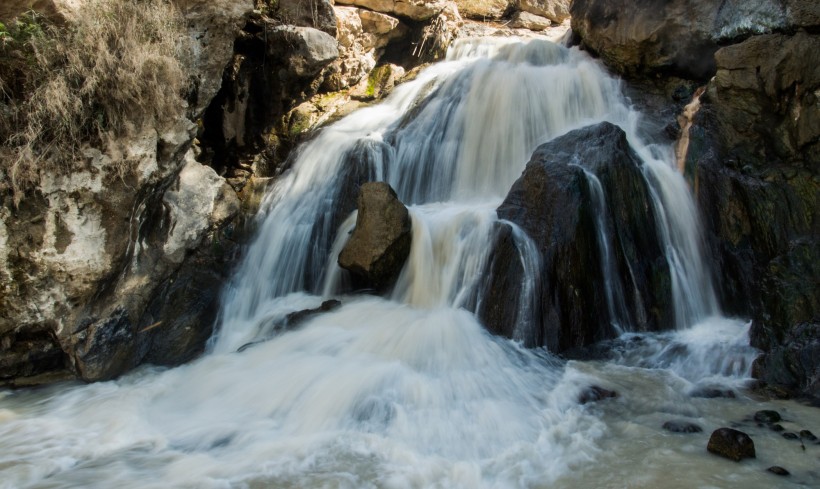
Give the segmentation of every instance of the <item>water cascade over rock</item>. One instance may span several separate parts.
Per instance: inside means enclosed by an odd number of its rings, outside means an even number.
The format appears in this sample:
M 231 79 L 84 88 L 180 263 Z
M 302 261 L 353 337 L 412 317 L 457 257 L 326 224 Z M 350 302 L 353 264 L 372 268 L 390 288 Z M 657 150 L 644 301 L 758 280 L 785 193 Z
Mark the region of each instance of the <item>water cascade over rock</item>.
M 686 184 L 676 169 L 672 147 L 641 139 L 641 116 L 627 104 L 618 81 L 584 53 L 547 42 L 492 38 L 458 40 L 446 60 L 421 71 L 414 80 L 398 86 L 385 102 L 362 109 L 321 130 L 294 155 L 292 166 L 270 187 L 256 219 L 256 237 L 226 288 L 218 328 L 207 356 L 177 369 L 145 368 L 117 381 L 0 397 L 0 487 L 76 486 L 145 487 L 437 487 L 470 488 L 599 487 L 617 477 L 629 485 L 660 485 L 671 476 L 703 485 L 722 468 L 710 464 L 703 474 L 691 474 L 691 436 L 671 435 L 660 427 L 670 418 L 697 422 L 709 431 L 743 415 L 748 406 L 690 397 L 690 392 L 707 384 L 737 390 L 748 378 L 755 351 L 748 346 L 748 324 L 710 316 L 718 313 L 702 258 L 696 216 Z M 338 264 L 356 226 L 369 240 L 377 236 L 356 220 L 357 197 L 378 188 L 410 237 L 409 251 L 394 285 L 385 284 L 379 295 L 357 293 L 353 277 Z M 559 350 L 619 335 L 605 362 L 564 361 L 540 345 Z M 755 466 L 732 464 L 732 480 L 748 488 L 765 487 Z M 792 473 L 811 481 L 813 454 L 787 465 Z M 646 445 L 653 447 L 646 471 L 636 474 L 622 459 L 646 456 Z M 806 417 L 805 407 L 793 406 L 793 418 Z M 785 443 L 781 436 L 770 433 L 767 443 Z M 704 465 L 727 461 L 711 456 Z

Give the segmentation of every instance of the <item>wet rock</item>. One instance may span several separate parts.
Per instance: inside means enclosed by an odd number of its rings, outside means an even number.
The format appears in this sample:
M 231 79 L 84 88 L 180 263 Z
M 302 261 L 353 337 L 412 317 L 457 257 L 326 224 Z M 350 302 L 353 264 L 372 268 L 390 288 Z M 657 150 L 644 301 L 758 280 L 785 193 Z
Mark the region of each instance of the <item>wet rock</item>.
M 769 384 L 771 388 L 785 388 L 785 393 L 793 395 L 797 393 L 808 394 L 816 399 L 820 397 L 820 324 L 803 323 L 798 325 L 788 333 L 780 345 L 774 345 L 767 354 L 759 358 L 753 367 L 753 375 Z M 753 338 L 759 338 L 766 335 L 766 330 L 758 330 Z
M 560 23 L 570 17 L 570 0 L 518 0 L 518 6 L 522 11 L 542 17 L 544 17 L 556 23 Z
M 789 476 L 790 474 L 791 473 L 784 468 L 779 466 L 772 466 L 767 469 L 767 471 L 779 476 Z
M 690 393 L 690 396 L 696 398 L 705 398 L 709 399 L 718 398 L 736 398 L 736 395 L 734 391 L 730 389 L 724 389 L 712 387 L 701 387 L 694 390 Z
M 384 290 L 394 284 L 409 254 L 412 236 L 411 229 L 411 221 L 408 210 L 399 200 L 395 192 L 388 184 L 381 182 L 363 183 L 358 199 L 358 215 L 355 230 L 339 256 L 338 262 L 341 267 L 351 272 L 356 279 L 363 284 L 379 290 Z
M 702 428 L 698 425 L 690 422 L 677 420 L 668 421 L 663 424 L 662 428 L 667 431 L 675 433 L 698 433 L 702 432 Z
M 514 28 L 521 28 L 536 31 L 541 31 L 550 27 L 552 23 L 549 19 L 527 12 L 520 11 L 514 14 L 509 24 L 509 27 Z
M 317 315 L 333 311 L 341 307 L 342 303 L 337 300 L 326 300 L 318 308 L 303 310 L 288 314 L 285 319 L 283 327 L 287 329 L 291 329 L 295 328 L 309 319 Z
M 807 430 L 801 430 L 799 434 L 801 438 L 801 439 L 811 441 L 817 441 L 818 439 L 811 431 Z
M 771 431 L 780 432 L 784 431 L 785 428 L 782 425 L 778 424 L 774 424 L 770 426 Z
M 745 458 L 756 458 L 753 440 L 745 433 L 729 428 L 720 428 L 712 433 L 706 449 L 712 453 L 733 460 L 737 462 Z
M 532 330 L 521 334 L 537 345 L 544 345 L 556 353 L 578 348 L 613 337 L 612 321 L 630 324 L 640 330 L 656 330 L 673 325 L 668 264 L 656 239 L 654 210 L 638 158 L 631 150 L 621 129 L 609 123 L 602 123 L 569 133 L 539 147 L 498 210 L 498 216 L 519 226 L 532 240 L 540 255 L 542 282 L 538 288 Z M 490 314 L 480 309 L 479 316 L 490 331 L 504 331 L 504 322 L 516 317 L 522 280 L 508 279 L 509 271 L 498 268 L 491 259 L 488 293 L 497 310 Z M 610 234 L 615 286 L 623 290 L 624 310 L 616 310 L 617 317 L 611 317 L 603 277 L 597 227 L 599 218 L 590 175 L 596 175 L 604 194 L 605 209 L 603 218 Z M 513 257 L 518 253 L 514 239 L 496 241 L 492 257 Z
M 600 401 L 606 399 L 619 397 L 617 392 L 593 385 L 583 390 L 579 395 L 578 400 L 579 404 L 585 404 Z
M 757 411 L 754 415 L 754 420 L 758 422 L 767 423 L 776 423 L 782 420 L 781 415 L 777 411 L 769 410 L 763 410 Z
M 799 440 L 800 438 L 797 434 L 790 432 L 784 432 L 786 433 L 782 433 L 783 438 L 787 439 L 788 440 Z
M 698 200 L 719 277 L 721 300 L 727 313 L 753 318 L 750 341 L 765 353 L 753 364 L 753 376 L 768 384 L 765 391 L 820 398 L 820 327 L 816 319 L 820 304 L 820 291 L 816 277 L 820 275 L 820 243 L 817 224 L 820 206 L 820 120 L 814 107 L 820 84 L 820 37 L 807 30 L 790 34 L 771 34 L 755 36 L 716 52 L 717 74 L 704 93 L 702 110 L 695 118 L 687 168 L 694 169 Z

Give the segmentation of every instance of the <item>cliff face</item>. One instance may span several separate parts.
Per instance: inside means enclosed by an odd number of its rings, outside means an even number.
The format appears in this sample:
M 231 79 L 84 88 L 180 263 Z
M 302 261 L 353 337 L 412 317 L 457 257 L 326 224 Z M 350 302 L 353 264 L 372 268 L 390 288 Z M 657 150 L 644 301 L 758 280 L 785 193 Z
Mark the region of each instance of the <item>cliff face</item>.
M 268 180 L 283 170 L 291 148 L 313 128 L 363 102 L 384 95 L 412 66 L 441 55 L 462 22 L 454 3 L 413 1 L 400 5 L 335 6 L 329 0 L 303 1 L 200 0 L 148 1 L 132 6 L 108 1 L 39 0 L 5 3 L 0 11 L 5 62 L 0 68 L 0 84 L 4 87 L 0 117 L 0 130 L 11 135 L 0 149 L 0 384 L 27 385 L 74 377 L 89 381 L 113 378 L 144 362 L 173 366 L 201 353 L 215 323 L 220 291 L 247 230 L 243 223 Z M 33 46 L 52 38 L 69 47 L 42 55 Z M 64 113 L 71 123 L 57 131 L 39 123 L 61 117 Z M 28 68 L 40 70 L 42 80 L 30 75 Z M 408 56 L 417 43 L 428 47 Z
M 688 149 L 682 162 L 696 192 L 706 230 L 724 310 L 730 314 L 753 318 L 751 344 L 765 351 L 756 364 L 755 375 L 773 387 L 776 393 L 820 396 L 820 363 L 816 354 L 820 345 L 817 326 L 820 321 L 820 247 L 820 222 L 816 211 L 820 208 L 820 123 L 818 105 L 820 36 L 820 4 L 801 0 L 722 1 L 676 0 L 671 2 L 643 1 L 575 0 L 572 6 L 573 29 L 582 46 L 601 57 L 603 61 L 632 81 L 644 84 L 679 85 L 677 92 L 690 93 L 691 80 L 705 84 L 699 110 L 687 131 Z

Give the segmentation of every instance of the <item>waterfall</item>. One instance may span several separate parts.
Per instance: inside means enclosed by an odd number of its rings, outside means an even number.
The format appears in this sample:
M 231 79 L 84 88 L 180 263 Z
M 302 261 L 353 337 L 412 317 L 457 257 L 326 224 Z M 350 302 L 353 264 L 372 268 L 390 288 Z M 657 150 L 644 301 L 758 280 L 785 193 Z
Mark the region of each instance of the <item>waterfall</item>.
M 726 408 L 693 401 L 685 393 L 705 380 L 734 388 L 747 377 L 755 351 L 747 345 L 747 324 L 709 317 L 718 311 L 703 258 L 695 210 L 684 179 L 675 171 L 671 148 L 648 144 L 639 135 L 640 116 L 622 96 L 619 82 L 584 53 L 545 42 L 508 39 L 457 40 L 445 61 L 428 67 L 379 104 L 362 109 L 325 128 L 298 150 L 291 169 L 269 189 L 256 220 L 257 235 L 225 290 L 218 331 L 206 356 L 176 369 L 145 367 L 115 381 L 15 393 L 0 390 L 0 488 L 87 487 L 159 488 L 164 487 L 490 488 L 595 487 L 612 484 L 612 472 L 628 467 L 624 485 L 637 486 L 676 478 L 702 486 L 715 481 L 691 472 L 691 443 L 663 435 L 658 421 L 669 413 L 702 419 L 708 427 L 749 414 L 727 414 Z M 542 348 L 528 349 L 547 277 L 541 276 L 540 250 L 522 228 L 498 218 L 496 210 L 538 146 L 572 130 L 603 121 L 621 126 L 642 162 L 662 247 L 671 272 L 677 330 L 658 335 L 625 333 L 611 350 L 617 355 L 607 362 L 565 362 Z M 356 222 L 355 191 L 362 182 L 387 180 L 409 207 L 413 228 L 411 255 L 388 297 L 350 293 L 348 276 L 335 262 Z M 491 244 L 502 236 L 515 246 L 512 262 L 522 270 L 509 340 L 489 334 L 472 313 L 487 304 L 487 264 L 492 258 Z M 604 216 L 607 196 L 596 175 L 586 175 L 598 219 L 596 230 L 612 319 L 625 332 L 631 328 L 613 261 L 611 225 Z M 285 331 L 281 323 L 291 312 L 314 308 L 330 297 L 341 299 L 342 306 Z M 579 395 L 592 384 L 621 391 L 618 399 L 579 406 Z M 732 481 L 747 488 L 766 487 L 756 466 L 738 463 Z M 655 455 L 636 472 L 619 454 L 636 447 Z
M 659 236 L 671 271 L 676 327 L 682 329 L 718 312 L 703 259 L 695 209 L 683 178 L 675 172 L 669 148 L 658 149 L 638 136 L 639 114 L 626 103 L 619 82 L 583 53 L 545 41 L 458 40 L 445 61 L 422 72 L 418 78 L 400 86 L 384 103 L 362 110 L 323 130 L 301 149 L 291 171 L 270 189 L 259 216 L 259 233 L 226 293 L 216 351 L 230 351 L 258 335 L 258 327 L 269 319 L 269 309 L 279 298 L 298 292 L 333 294 L 343 289 L 344 274 L 335 264 L 335 257 L 353 224 L 344 203 L 352 200 L 343 194 L 363 181 L 378 180 L 388 181 L 404 203 L 411 205 L 414 233 L 411 257 L 391 298 L 415 306 L 467 307 L 476 296 L 481 266 L 487 257 L 494 212 L 538 145 L 576 128 L 607 120 L 625 129 L 630 143 L 643 160 L 658 219 Z M 631 331 L 627 309 L 612 262 L 606 226 L 601 221 L 599 240 L 609 308 L 617 331 Z M 589 179 L 594 196 L 603 191 L 591 173 Z M 594 205 L 604 206 L 599 195 Z

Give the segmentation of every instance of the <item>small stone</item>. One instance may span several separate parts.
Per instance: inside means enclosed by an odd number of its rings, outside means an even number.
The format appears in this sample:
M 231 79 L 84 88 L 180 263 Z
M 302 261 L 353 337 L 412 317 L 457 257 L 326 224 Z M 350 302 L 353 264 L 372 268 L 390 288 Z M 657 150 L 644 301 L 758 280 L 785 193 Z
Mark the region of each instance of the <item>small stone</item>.
M 766 423 L 776 423 L 782 420 L 781 416 L 777 411 L 769 410 L 763 410 L 757 411 L 754 415 L 754 420 L 759 422 Z
M 698 425 L 690 422 L 677 420 L 665 422 L 662 427 L 665 430 L 675 433 L 698 433 L 703 431 L 701 427 Z
M 583 405 L 592 402 L 596 402 L 608 398 L 614 398 L 618 396 L 617 392 L 605 389 L 598 386 L 590 386 L 579 395 L 578 402 Z
M 800 437 L 805 440 L 812 441 L 817 441 L 818 438 L 810 431 L 808 430 L 803 430 L 801 431 L 800 432 Z
M 780 432 L 784 431 L 784 427 L 782 425 L 778 424 L 774 424 L 770 426 L 771 431 Z
M 751 438 L 745 433 L 729 428 L 721 428 L 713 432 L 708 443 L 707 448 L 709 452 L 735 461 L 739 461 L 745 458 L 756 458 L 754 443 Z
M 780 476 L 789 476 L 790 474 L 791 473 L 782 467 L 778 466 L 772 466 L 767 469 L 767 471 Z
M 797 440 L 800 438 L 797 434 L 790 432 L 785 432 L 787 433 L 782 433 L 782 435 L 785 439 L 792 440 Z

